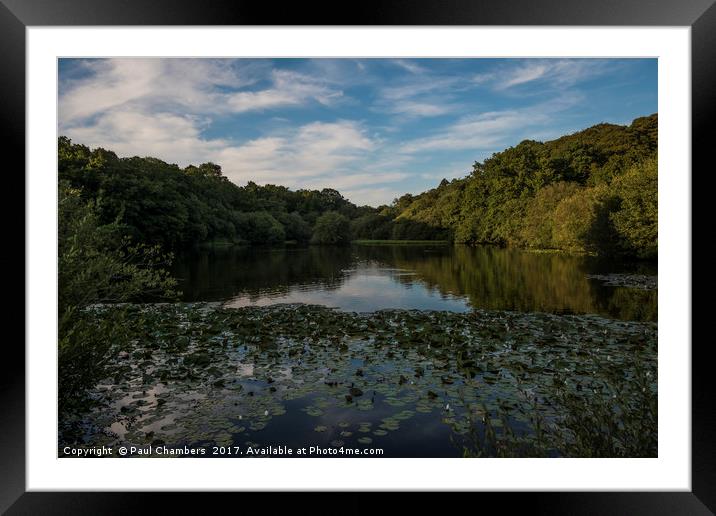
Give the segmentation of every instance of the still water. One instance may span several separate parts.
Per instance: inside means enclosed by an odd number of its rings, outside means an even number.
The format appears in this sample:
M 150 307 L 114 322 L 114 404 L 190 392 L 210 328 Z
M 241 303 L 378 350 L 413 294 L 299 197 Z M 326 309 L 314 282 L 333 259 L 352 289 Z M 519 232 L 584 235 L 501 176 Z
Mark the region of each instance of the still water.
M 657 291 L 610 286 L 588 275 L 624 273 L 654 276 L 658 273 L 655 264 L 617 262 L 590 257 L 499 248 L 490 246 L 473 247 L 445 245 L 355 245 L 350 247 L 218 248 L 198 251 L 179 257 L 173 274 L 180 279 L 184 301 L 221 301 L 228 307 L 265 306 L 281 303 L 300 303 L 324 305 L 345 311 L 366 312 L 392 308 L 465 312 L 474 309 L 486 309 L 565 314 L 596 314 L 615 319 L 645 321 L 657 321 Z

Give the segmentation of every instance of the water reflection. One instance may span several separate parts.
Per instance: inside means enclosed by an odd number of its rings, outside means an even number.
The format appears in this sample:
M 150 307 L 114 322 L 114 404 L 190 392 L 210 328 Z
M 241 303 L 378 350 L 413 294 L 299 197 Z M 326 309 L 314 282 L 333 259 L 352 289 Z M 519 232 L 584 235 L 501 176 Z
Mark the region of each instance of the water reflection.
M 212 249 L 193 253 L 179 258 L 174 272 L 181 280 L 186 301 L 221 301 L 230 306 L 268 305 L 277 303 L 296 302 L 326 305 L 349 311 L 370 311 L 388 308 L 397 308 L 466 311 L 473 308 L 560 313 L 594 313 L 626 320 L 657 320 L 657 292 L 606 286 L 600 281 L 586 278 L 588 274 L 635 273 L 656 275 L 656 265 L 616 263 L 587 257 L 537 253 L 492 247 L 440 246 L 381 246 L 319 247 L 269 249 L 247 248 Z

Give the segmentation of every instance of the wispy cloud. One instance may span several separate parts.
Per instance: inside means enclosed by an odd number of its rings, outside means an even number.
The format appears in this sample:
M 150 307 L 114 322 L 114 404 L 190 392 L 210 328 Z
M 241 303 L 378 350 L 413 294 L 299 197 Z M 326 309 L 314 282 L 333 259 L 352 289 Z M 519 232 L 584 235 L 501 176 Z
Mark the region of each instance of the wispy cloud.
M 474 75 L 472 81 L 477 84 L 488 84 L 495 90 L 505 90 L 516 87 L 537 82 L 554 87 L 565 88 L 605 73 L 611 71 L 607 61 L 602 59 L 525 59 L 517 62 L 498 66 L 495 70 Z
M 88 118 L 116 109 L 142 111 L 180 111 L 184 113 L 213 113 L 224 108 L 222 88 L 240 88 L 256 83 L 254 66 L 234 66 L 223 60 L 199 59 L 121 59 L 85 60 L 81 65 L 85 73 L 81 78 L 62 83 L 60 87 L 59 112 L 61 126 L 70 126 Z
M 355 192 L 357 187 L 364 187 L 365 185 L 381 185 L 400 182 L 410 177 L 410 173 L 406 172 L 398 172 L 384 173 L 376 172 L 374 173 L 351 173 L 347 175 L 339 176 L 323 177 L 310 180 L 306 183 L 306 188 L 315 188 L 320 189 L 328 187 L 338 189 L 342 191 L 348 191 Z M 371 186 L 371 189 L 357 188 L 361 191 L 375 190 L 375 186 Z
M 412 78 L 409 80 L 403 80 L 398 84 L 386 86 L 380 89 L 380 93 L 382 98 L 393 101 L 407 99 L 440 91 L 444 94 L 449 91 L 449 88 L 457 81 L 453 78 L 446 78 L 423 77 L 419 78 Z
M 460 149 L 484 149 L 493 148 L 501 142 L 509 132 L 527 123 L 522 115 L 518 111 L 488 112 L 480 115 L 464 117 L 459 121 L 429 137 L 419 138 L 404 144 L 399 150 L 404 153 L 413 153 L 439 150 L 446 151 Z M 538 120 L 533 118 L 530 122 L 537 123 L 544 121 L 544 114 Z
M 545 76 L 552 67 L 545 63 L 530 63 L 511 72 L 506 76 L 504 81 L 497 85 L 498 88 L 507 88 L 544 78 Z
M 246 66 L 231 65 L 225 60 L 201 59 L 109 59 L 85 62 L 86 75 L 61 87 L 59 102 L 60 121 L 63 127 L 68 127 L 99 114 L 113 110 L 151 112 L 219 114 L 261 111 L 274 108 L 303 105 L 311 101 L 327 105 L 341 98 L 344 92 L 328 85 L 322 79 L 287 70 L 266 70 L 252 62 Z M 271 85 L 262 89 L 242 91 L 247 86 L 255 85 L 261 80 L 270 81 Z
M 413 74 L 421 74 L 427 72 L 427 69 L 413 61 L 402 59 L 395 59 L 391 61 L 396 65 L 396 66 Z
M 68 127 L 61 132 L 75 141 L 94 147 L 103 147 L 114 151 L 121 156 L 151 156 L 184 166 L 189 164 L 216 160 L 216 154 L 228 146 L 229 142 L 223 139 L 204 139 L 201 135 L 201 127 L 206 122 L 199 118 L 187 115 L 177 115 L 169 113 L 151 113 L 145 114 L 133 111 L 112 111 L 96 117 L 91 124 Z
M 575 105 L 580 102 L 581 97 L 575 94 L 571 94 L 552 101 L 521 109 L 496 111 L 464 116 L 454 123 L 438 131 L 433 135 L 405 142 L 400 148 L 401 153 L 411 154 L 432 151 L 446 151 L 462 149 L 479 150 L 494 149 L 498 147 L 511 144 L 511 140 L 529 138 L 529 131 L 535 127 L 541 127 L 553 120 L 557 113 Z
M 365 204 L 375 206 L 390 204 L 392 200 L 398 198 L 406 193 L 406 188 L 399 185 L 394 187 L 361 188 L 355 189 L 347 189 L 344 191 L 347 198 L 352 199 L 359 199 L 361 205 Z
M 342 91 L 329 88 L 321 81 L 302 74 L 288 71 L 273 70 L 273 88 L 256 91 L 239 92 L 228 95 L 227 102 L 231 110 L 236 113 L 281 107 L 301 105 L 312 99 L 322 105 L 327 105 L 337 100 L 343 95 Z
M 419 76 L 401 80 L 400 83 L 380 88 L 380 95 L 374 107 L 375 110 L 403 116 L 409 118 L 438 116 L 457 111 L 461 106 L 457 103 L 451 90 L 460 80 L 454 77 L 442 78 L 419 74 Z
M 431 102 L 427 100 L 422 101 L 403 100 L 391 103 L 384 106 L 385 111 L 394 114 L 404 115 L 410 117 L 428 117 L 444 115 L 454 111 L 458 108 L 454 104 L 448 103 L 442 103 L 436 100 Z
M 296 186 L 306 183 L 306 179 L 343 173 L 351 169 L 354 163 L 375 147 L 375 142 L 369 138 L 358 124 L 349 120 L 333 123 L 314 122 L 281 134 L 255 139 L 238 146 L 231 146 L 224 149 L 218 155 L 219 163 L 225 163 L 225 172 L 228 178 L 240 184 L 250 180 L 263 183 L 270 182 Z

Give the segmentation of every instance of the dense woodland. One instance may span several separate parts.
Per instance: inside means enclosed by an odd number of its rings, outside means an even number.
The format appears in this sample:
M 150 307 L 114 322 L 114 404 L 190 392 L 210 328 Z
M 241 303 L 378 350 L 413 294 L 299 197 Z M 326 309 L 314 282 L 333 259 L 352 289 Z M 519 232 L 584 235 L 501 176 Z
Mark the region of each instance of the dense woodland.
M 577 133 L 544 143 L 527 140 L 474 165 L 471 176 L 451 181 L 443 180 L 438 187 L 417 196 L 405 194 L 382 213 L 395 217 L 396 223 L 406 220 L 422 222 L 430 226 L 449 228 L 455 241 L 461 243 L 486 243 L 545 249 L 557 249 L 605 254 L 623 254 L 655 259 L 657 252 L 657 147 L 658 119 L 655 114 L 634 120 L 630 126 L 600 124 Z
M 334 189 L 292 191 L 284 186 L 231 183 L 222 173 L 220 166 L 212 163 L 183 168 L 154 158 L 119 158 L 114 152 L 100 148 L 92 149 L 60 136 L 58 157 L 60 187 L 92 206 L 99 225 L 112 225 L 113 231 L 138 243 L 176 250 L 203 243 L 280 244 L 287 241 L 320 244 L 343 244 L 355 239 L 446 240 L 469 244 L 485 243 L 521 247 L 656 258 L 657 250 L 657 114 L 634 120 L 630 126 L 603 124 L 545 143 L 527 140 L 474 164 L 471 175 L 450 181 L 443 179 L 438 187 L 418 195 L 405 194 L 386 207 L 356 206 Z

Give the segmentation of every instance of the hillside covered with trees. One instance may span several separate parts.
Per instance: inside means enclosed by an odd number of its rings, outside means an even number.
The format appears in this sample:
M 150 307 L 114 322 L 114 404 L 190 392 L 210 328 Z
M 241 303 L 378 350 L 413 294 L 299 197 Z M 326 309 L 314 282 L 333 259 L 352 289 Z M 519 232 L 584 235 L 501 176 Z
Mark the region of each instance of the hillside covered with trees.
M 58 166 L 60 183 L 79 192 L 82 199 L 95 204 L 99 223 L 116 223 L 124 234 L 136 241 L 173 250 L 206 242 L 278 244 L 288 241 L 319 244 L 345 244 L 353 239 L 394 240 L 448 240 L 468 244 L 490 244 L 655 258 L 657 251 L 657 144 L 658 120 L 656 114 L 634 120 L 630 126 L 603 124 L 545 143 L 527 140 L 475 164 L 469 177 L 440 182 L 438 187 L 418 195 L 405 194 L 386 207 L 356 206 L 334 189 L 292 191 L 284 186 L 231 183 L 222 173 L 220 166 L 212 163 L 183 168 L 154 158 L 120 158 L 110 150 L 75 144 L 65 137 L 59 137 Z
M 492 156 L 481 163 L 475 162 L 471 176 L 451 181 L 443 180 L 438 187 L 416 196 L 405 194 L 382 213 L 394 217 L 397 223 L 408 220 L 449 229 L 455 242 L 471 244 L 484 243 L 534 248 L 623 254 L 655 259 L 657 251 L 657 147 L 658 117 L 654 115 L 637 119 L 629 126 L 603 124 L 545 143 L 527 140 Z

